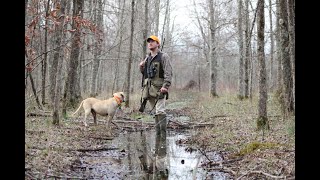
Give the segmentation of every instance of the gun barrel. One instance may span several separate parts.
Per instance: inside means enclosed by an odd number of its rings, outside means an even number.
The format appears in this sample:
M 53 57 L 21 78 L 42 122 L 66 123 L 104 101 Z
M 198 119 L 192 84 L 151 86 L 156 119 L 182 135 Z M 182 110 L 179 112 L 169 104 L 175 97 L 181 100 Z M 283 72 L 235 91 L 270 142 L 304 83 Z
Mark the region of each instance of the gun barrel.
M 140 109 L 139 107 L 139 112 L 144 112 L 147 101 L 145 98 L 141 104 Z

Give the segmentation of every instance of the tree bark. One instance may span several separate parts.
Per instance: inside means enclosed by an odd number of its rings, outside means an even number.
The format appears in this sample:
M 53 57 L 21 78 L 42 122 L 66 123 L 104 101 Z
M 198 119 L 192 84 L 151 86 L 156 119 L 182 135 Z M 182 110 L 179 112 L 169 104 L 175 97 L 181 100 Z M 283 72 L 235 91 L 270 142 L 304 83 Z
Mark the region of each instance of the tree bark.
M 290 59 L 291 65 L 292 71 L 291 69 L 292 75 L 292 83 L 293 81 L 292 90 L 293 94 L 292 98 L 293 102 L 293 109 L 295 109 L 295 1 L 293 0 L 288 0 L 288 24 L 289 36 L 290 54 Z
M 50 0 L 48 0 L 46 9 L 46 13 L 45 28 L 44 50 L 44 60 L 42 62 L 42 99 L 42 105 L 45 105 L 45 92 L 46 80 L 47 64 L 47 49 L 48 29 L 48 21 L 47 17 L 49 16 Z
M 128 54 L 129 59 L 128 64 L 126 78 L 127 80 L 126 85 L 125 92 L 127 99 L 125 103 L 125 107 L 129 107 L 130 99 L 130 88 L 131 72 L 132 58 L 133 60 L 132 53 L 133 42 L 134 30 L 134 11 L 135 1 L 133 0 L 131 2 L 131 31 L 130 40 L 129 45 L 130 43 L 129 50 L 129 56 Z
M 217 66 L 216 54 L 215 37 L 215 25 L 214 14 L 213 0 L 209 0 L 209 6 L 210 12 L 209 10 L 210 22 L 210 61 L 210 97 L 214 97 L 218 96 L 216 90 L 217 72 L 216 66 Z
M 62 54 L 62 50 L 61 45 L 63 33 L 64 26 L 65 12 L 66 0 L 61 0 L 60 3 L 61 7 L 58 13 L 58 21 L 59 23 L 56 28 L 56 33 L 55 44 L 57 47 L 53 57 L 50 73 L 50 80 L 51 84 L 50 89 L 51 101 L 53 108 L 53 112 L 52 123 L 56 125 L 60 124 L 59 123 L 59 112 L 60 92 L 60 84 L 56 84 L 58 83 L 56 82 L 61 83 L 60 73 L 58 72 L 61 72 L 61 67 L 60 69 L 58 68 L 59 62 L 60 60 L 60 68 L 62 65 L 62 61 L 63 59 Z
M 238 35 L 239 57 L 239 76 L 238 93 L 238 97 L 241 101 L 244 97 L 244 56 L 243 39 L 243 5 L 242 0 L 238 0 L 238 24 L 237 22 L 238 28 Z
M 148 36 L 148 31 L 149 25 L 148 27 L 149 21 L 149 15 L 148 17 L 149 10 L 148 12 L 149 7 L 148 9 L 149 4 L 149 0 L 145 0 L 144 16 L 145 22 L 144 20 L 145 24 L 144 22 L 145 27 L 144 25 L 143 36 L 143 43 L 142 56 L 143 60 L 146 56 L 147 54 L 147 42 L 146 40 Z
M 269 0 L 269 14 L 270 22 L 269 20 L 270 24 L 270 65 L 269 78 L 269 82 L 270 90 L 273 91 L 274 85 L 273 69 L 274 65 L 273 66 L 274 61 L 273 63 L 274 57 L 274 38 L 273 29 L 272 12 L 272 2 L 273 1 Z
M 281 54 L 281 59 L 283 71 L 282 70 L 283 84 L 283 94 L 285 109 L 285 115 L 290 115 L 287 113 L 291 113 L 294 111 L 293 98 L 293 84 L 292 71 L 290 59 L 290 44 L 288 26 L 288 12 L 287 1 L 285 0 L 280 0 L 280 19 L 278 23 L 279 23 L 280 27 L 280 34 Z
M 83 0 L 73 0 L 73 17 L 76 19 L 73 19 L 72 24 L 72 29 L 74 29 L 74 36 L 72 40 L 71 49 L 70 59 L 67 76 L 67 79 L 65 83 L 65 86 L 63 98 L 63 114 L 66 115 L 66 109 L 68 102 L 73 108 L 77 105 L 79 98 L 80 97 L 76 97 L 76 86 L 78 74 L 78 71 L 77 71 L 79 63 L 79 54 L 81 39 L 80 37 L 81 21 L 83 13 Z
M 99 29 L 95 32 L 95 39 L 96 37 L 95 46 L 94 56 L 93 65 L 93 70 L 92 68 L 93 75 L 92 73 L 91 90 L 90 95 L 91 97 L 95 97 L 98 95 L 97 90 L 98 79 L 97 76 L 100 62 L 99 57 L 100 59 L 102 45 L 101 44 L 103 32 L 102 24 L 103 20 L 102 13 L 103 9 L 102 8 L 102 1 L 100 0 L 98 0 L 98 4 L 99 8 L 94 11 L 94 19 L 97 24 L 97 28 Z
M 154 13 L 155 17 L 155 21 L 154 34 L 156 36 L 158 36 L 159 26 L 159 22 L 160 18 L 159 20 L 160 12 L 160 0 L 155 0 L 155 15 Z
M 199 26 L 199 30 L 200 30 L 203 41 L 203 53 L 205 57 L 206 62 L 209 62 L 208 54 L 209 54 L 207 50 L 210 48 L 209 45 L 209 44 L 207 40 L 207 36 L 205 35 L 203 27 L 200 21 L 200 18 L 198 14 L 195 2 L 195 0 L 193 0 L 194 10 L 196 14 L 196 18 Z
M 119 89 L 119 63 L 121 56 L 121 52 L 123 37 L 123 33 L 124 29 L 123 27 L 124 21 L 124 17 L 125 1 L 123 0 L 123 1 L 119 1 L 119 9 L 121 6 L 121 2 L 122 2 L 122 6 L 121 11 L 119 15 L 120 17 L 118 25 L 119 28 L 117 32 L 117 36 L 119 36 L 119 42 L 118 46 L 117 59 L 115 61 L 114 79 L 112 87 L 112 94 L 116 91 L 120 90 Z
M 277 50 L 276 51 L 277 67 L 277 90 L 279 94 L 282 90 L 282 70 L 281 53 L 280 35 L 280 27 L 279 23 L 280 19 L 280 9 L 279 4 L 280 4 L 279 0 L 276 0 L 276 22 L 277 20 L 276 27 L 276 45 Z
M 265 27 L 264 14 L 264 0 L 258 0 L 257 7 L 258 14 L 257 19 L 257 32 L 258 40 L 257 38 L 258 47 L 258 51 L 259 71 L 259 104 L 258 111 L 257 128 L 258 130 L 262 130 L 269 129 L 269 124 L 267 114 L 267 91 L 266 70 L 265 62 L 264 41 L 264 31 Z
M 245 47 L 244 64 L 244 98 L 248 98 L 249 96 L 249 71 L 250 57 L 251 41 L 251 37 L 252 35 L 250 31 L 249 18 L 249 0 L 246 0 L 245 3 L 245 42 L 246 46 Z

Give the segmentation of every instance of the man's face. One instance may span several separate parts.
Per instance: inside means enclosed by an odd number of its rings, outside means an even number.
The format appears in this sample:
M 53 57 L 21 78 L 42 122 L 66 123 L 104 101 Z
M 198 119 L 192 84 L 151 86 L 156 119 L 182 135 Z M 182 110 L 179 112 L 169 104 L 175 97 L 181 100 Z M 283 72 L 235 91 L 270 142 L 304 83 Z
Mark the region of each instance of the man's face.
M 148 42 L 148 48 L 151 50 L 153 50 L 159 46 L 159 44 L 157 43 L 158 42 L 150 39 Z

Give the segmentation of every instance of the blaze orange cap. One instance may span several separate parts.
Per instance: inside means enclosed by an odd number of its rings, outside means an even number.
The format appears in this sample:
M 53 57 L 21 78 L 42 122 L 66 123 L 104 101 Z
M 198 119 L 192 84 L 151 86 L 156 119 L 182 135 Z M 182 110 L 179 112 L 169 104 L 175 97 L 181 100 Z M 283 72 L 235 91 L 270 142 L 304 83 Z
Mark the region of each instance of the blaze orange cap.
M 150 39 L 155 41 L 159 43 L 160 45 L 160 41 L 158 37 L 154 35 L 151 35 L 147 40 L 148 43 Z

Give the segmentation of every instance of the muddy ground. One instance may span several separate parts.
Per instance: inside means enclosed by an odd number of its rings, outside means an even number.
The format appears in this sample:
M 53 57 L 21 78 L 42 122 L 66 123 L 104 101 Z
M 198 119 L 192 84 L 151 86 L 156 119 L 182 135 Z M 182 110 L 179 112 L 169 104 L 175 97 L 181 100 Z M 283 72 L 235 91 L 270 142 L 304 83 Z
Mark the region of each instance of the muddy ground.
M 188 129 L 193 131 L 193 137 L 186 139 L 181 139 L 178 143 L 182 143 L 188 146 L 187 150 L 198 149 L 206 156 L 206 160 L 198 166 L 209 171 L 220 171 L 230 174 L 230 179 L 295 179 L 295 144 L 294 117 L 284 118 L 275 97 L 270 95 L 268 103 L 268 118 L 271 130 L 263 132 L 256 130 L 257 106 L 257 98 L 239 101 L 235 96 L 226 95 L 210 100 L 205 95 L 191 92 L 183 93 L 171 94 L 167 104 L 167 109 L 169 123 L 167 129 L 174 130 Z M 127 152 L 123 149 L 106 145 L 106 142 L 122 133 L 144 129 L 151 129 L 154 125 L 152 115 L 137 113 L 138 103 L 131 108 L 123 108 L 118 111 L 114 119 L 112 137 L 108 137 L 105 131 L 105 124 L 99 115 L 97 125 L 93 124 L 93 118 L 89 117 L 89 127 L 84 127 L 81 121 L 82 117 L 70 118 L 61 121 L 59 126 L 52 125 L 50 116 L 30 116 L 26 113 L 25 126 L 25 179 L 46 179 L 50 178 L 65 179 L 86 179 L 74 170 L 79 170 L 80 159 L 85 153 L 99 151 L 110 151 L 117 152 L 116 156 L 125 156 Z M 210 158 L 211 152 L 218 152 L 224 160 L 216 161 Z M 113 171 L 113 175 L 121 178 L 124 174 Z

